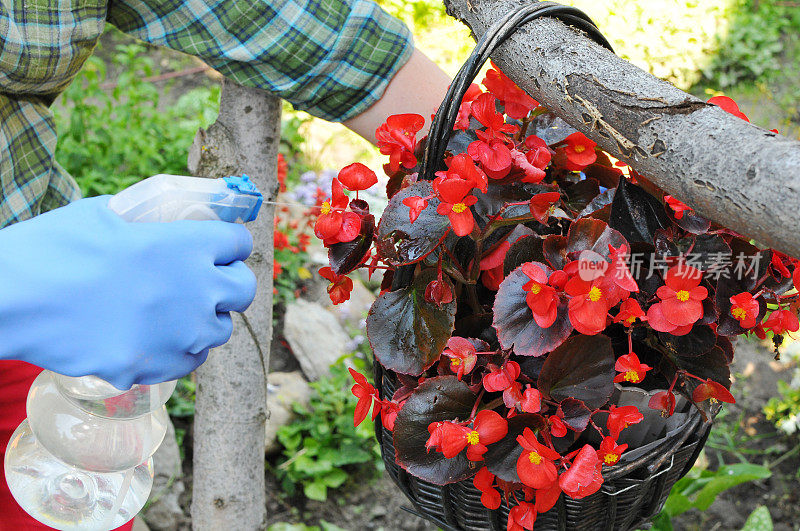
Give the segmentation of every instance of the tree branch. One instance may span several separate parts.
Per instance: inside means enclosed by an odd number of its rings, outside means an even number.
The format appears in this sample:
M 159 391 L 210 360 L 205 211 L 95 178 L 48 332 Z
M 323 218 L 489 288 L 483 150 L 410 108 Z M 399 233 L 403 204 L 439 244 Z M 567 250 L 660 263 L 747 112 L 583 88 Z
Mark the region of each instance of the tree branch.
M 796 257 L 800 257 L 800 231 L 796 229 L 800 202 L 800 143 L 747 123 L 656 78 L 594 43 L 580 32 L 556 20 L 544 18 L 529 23 L 498 48 L 492 58 L 504 72 L 540 102 L 597 143 L 605 150 L 629 164 L 656 184 L 706 217 L 766 245 Z M 492 23 L 514 7 L 535 0 L 445 0 L 448 13 L 466 24 L 479 38 Z
M 206 130 L 200 130 L 190 151 L 189 166 L 193 174 L 214 177 L 248 174 L 264 195 L 265 200 L 257 220 L 248 225 L 254 237 L 254 250 L 247 262 L 257 277 L 258 287 L 256 298 L 244 315 L 232 314 L 235 326 L 231 340 L 221 347 L 213 350 L 206 363 L 199 368 L 194 433 L 194 479 L 191 512 L 194 530 L 244 529 L 254 530 L 266 528 L 266 499 L 264 470 L 266 405 L 266 376 L 271 338 L 274 206 L 267 202 L 274 201 L 277 191 L 276 161 L 280 135 L 280 99 L 259 90 L 246 88 L 224 80 L 218 120 Z

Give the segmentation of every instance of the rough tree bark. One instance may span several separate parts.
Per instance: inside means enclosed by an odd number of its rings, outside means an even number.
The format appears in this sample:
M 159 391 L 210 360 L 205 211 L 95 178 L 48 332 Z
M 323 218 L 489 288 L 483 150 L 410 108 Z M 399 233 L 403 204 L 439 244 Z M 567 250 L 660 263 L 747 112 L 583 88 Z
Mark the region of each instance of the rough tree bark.
M 266 526 L 266 501 L 264 467 L 266 406 L 266 385 L 272 318 L 273 229 L 274 207 L 267 201 L 273 201 L 277 192 L 276 162 L 280 135 L 280 99 L 259 90 L 242 87 L 226 80 L 223 85 L 219 117 L 207 130 L 199 130 L 189 154 L 189 167 L 193 174 L 208 177 L 248 174 L 265 196 L 258 220 L 248 225 L 254 237 L 254 251 L 247 262 L 258 278 L 258 289 L 255 301 L 243 315 L 233 314 L 234 330 L 231 340 L 223 346 L 213 350 L 206 363 L 199 368 L 194 429 L 193 490 L 191 511 L 193 530 L 263 530 Z
M 702 215 L 789 255 L 800 257 L 800 231 L 796 229 L 800 202 L 800 143 L 747 123 L 656 78 L 594 43 L 579 31 L 553 19 L 538 19 L 524 26 L 493 54 L 493 59 L 504 72 L 541 103 L 596 142 L 604 149 L 628 163 L 660 187 L 695 209 Z M 514 7 L 535 0 L 445 0 L 448 13 L 468 25 L 479 38 L 491 24 Z

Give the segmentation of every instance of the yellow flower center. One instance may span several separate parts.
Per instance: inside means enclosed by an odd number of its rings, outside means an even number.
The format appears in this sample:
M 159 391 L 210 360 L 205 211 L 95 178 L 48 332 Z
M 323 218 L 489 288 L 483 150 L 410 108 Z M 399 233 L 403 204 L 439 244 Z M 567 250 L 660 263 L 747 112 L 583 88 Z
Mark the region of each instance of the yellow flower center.
M 690 293 L 686 290 L 681 290 L 677 292 L 676 293 L 676 298 L 682 302 L 688 301 L 690 297 Z
M 619 460 L 619 456 L 615 454 L 606 454 L 604 458 L 604 462 L 609 465 L 613 465 L 614 464 Z
M 588 297 L 590 301 L 595 302 L 599 300 L 602 296 L 603 295 L 601 290 L 596 286 L 595 286 L 590 289 L 590 290 L 588 294 Z
M 639 383 L 641 380 L 637 372 L 633 370 L 630 370 L 625 373 L 624 379 L 627 381 L 634 383 Z
M 453 205 L 452 210 L 452 211 L 456 213 L 460 213 L 464 212 L 467 208 L 467 206 L 463 203 L 457 203 Z
M 534 282 L 530 289 L 530 292 L 535 295 L 541 292 L 542 287 L 541 284 L 535 283 Z
M 576 153 L 582 153 L 587 148 L 583 145 L 578 145 L 574 147 L 575 154 Z
M 457 358 L 452 358 L 451 361 L 451 365 L 454 366 L 458 366 L 461 364 L 461 360 Z
M 542 463 L 543 459 L 541 455 L 534 451 L 530 451 L 532 452 L 529 455 L 529 459 L 531 463 L 537 465 L 541 463 Z
M 734 307 L 736 308 L 733 308 L 731 313 L 736 319 L 741 321 L 742 320 L 746 318 L 747 313 L 745 309 L 738 307 Z
M 479 443 L 479 433 L 474 430 L 467 434 L 467 442 L 471 445 L 475 445 Z
M 636 319 L 636 316 L 631 316 L 626 319 L 625 318 L 625 322 L 630 323 L 628 324 L 633 324 Z
M 326 201 L 321 205 L 321 213 L 322 215 L 326 215 L 330 213 L 332 209 L 330 202 Z

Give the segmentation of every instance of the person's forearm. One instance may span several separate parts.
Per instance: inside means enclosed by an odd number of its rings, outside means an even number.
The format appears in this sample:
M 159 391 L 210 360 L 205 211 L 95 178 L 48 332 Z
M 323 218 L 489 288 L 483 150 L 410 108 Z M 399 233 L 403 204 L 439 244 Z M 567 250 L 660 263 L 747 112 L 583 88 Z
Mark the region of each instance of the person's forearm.
M 364 112 L 353 118 L 343 122 L 344 125 L 369 141 L 375 143 L 375 131 L 392 114 L 414 113 L 421 115 L 425 118 L 425 126 L 418 136 L 426 134 L 430 125 L 431 117 L 441 103 L 451 81 L 450 77 L 421 51 L 415 49 L 410 59 L 397 73 L 390 82 L 381 98 Z

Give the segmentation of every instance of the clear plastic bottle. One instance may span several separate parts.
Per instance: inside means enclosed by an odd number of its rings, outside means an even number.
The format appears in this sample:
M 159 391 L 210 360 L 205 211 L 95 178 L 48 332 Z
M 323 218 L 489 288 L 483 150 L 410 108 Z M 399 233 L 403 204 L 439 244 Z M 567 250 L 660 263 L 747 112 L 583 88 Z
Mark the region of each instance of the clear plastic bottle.
M 176 387 L 175 381 L 151 385 L 135 385 L 125 392 L 94 376 L 75 378 L 44 371 L 35 380 L 29 392 L 26 405 L 28 418 L 16 429 L 9 442 L 5 457 L 6 480 L 13 495 L 23 509 L 40 522 L 62 531 L 106 531 L 123 525 L 139 512 L 148 498 L 153 482 L 152 455 L 161 443 L 167 430 L 168 416 L 164 405 Z M 255 219 L 262 201 L 261 195 L 246 176 L 221 179 L 207 179 L 166 175 L 157 175 L 132 186 L 110 199 L 108 207 L 130 222 L 166 222 L 182 219 L 218 219 L 230 222 L 246 222 Z

